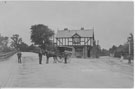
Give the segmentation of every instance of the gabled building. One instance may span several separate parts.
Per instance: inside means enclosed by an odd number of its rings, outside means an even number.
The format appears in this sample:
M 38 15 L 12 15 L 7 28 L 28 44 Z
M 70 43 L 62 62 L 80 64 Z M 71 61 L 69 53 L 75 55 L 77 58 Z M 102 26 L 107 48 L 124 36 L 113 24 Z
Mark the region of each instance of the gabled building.
M 58 30 L 57 34 L 56 35 L 56 45 L 60 47 L 60 46 L 64 46 L 73 47 L 73 52 L 72 57 L 78 57 L 82 58 L 82 57 L 84 58 L 91 57 L 91 50 L 93 46 L 94 42 L 94 29 L 86 29 L 82 28 L 79 30 L 70 30 L 66 28 L 67 29 L 62 30 Z

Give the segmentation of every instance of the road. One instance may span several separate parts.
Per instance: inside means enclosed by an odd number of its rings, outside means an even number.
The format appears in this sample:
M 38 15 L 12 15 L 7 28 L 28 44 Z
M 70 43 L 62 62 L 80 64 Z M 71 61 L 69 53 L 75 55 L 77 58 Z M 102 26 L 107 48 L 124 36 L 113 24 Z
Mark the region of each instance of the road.
M 72 58 L 70 63 L 69 64 L 59 63 L 53 63 L 53 59 L 51 58 L 50 57 L 50 62 L 49 64 L 45 64 L 46 59 L 47 58 L 43 57 L 43 64 L 38 64 L 38 55 L 34 53 L 30 53 L 26 52 L 21 54 L 23 54 L 22 60 L 22 64 L 18 64 L 16 55 L 12 56 L 12 57 L 5 61 L 0 62 L 0 87 L 5 88 L 53 88 L 132 88 L 133 86 L 133 73 L 134 67 L 133 69 L 133 64 L 130 65 L 125 62 L 121 62 L 117 59 L 116 58 L 104 57 L 97 59 L 82 59 Z

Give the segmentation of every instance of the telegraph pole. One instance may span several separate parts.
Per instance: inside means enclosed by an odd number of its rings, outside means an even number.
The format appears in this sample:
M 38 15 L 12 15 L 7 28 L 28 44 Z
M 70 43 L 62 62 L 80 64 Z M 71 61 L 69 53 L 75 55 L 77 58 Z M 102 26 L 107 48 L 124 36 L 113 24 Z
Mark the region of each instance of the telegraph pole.
M 131 64 L 131 37 L 128 37 L 128 41 L 129 49 L 129 54 L 128 63 Z

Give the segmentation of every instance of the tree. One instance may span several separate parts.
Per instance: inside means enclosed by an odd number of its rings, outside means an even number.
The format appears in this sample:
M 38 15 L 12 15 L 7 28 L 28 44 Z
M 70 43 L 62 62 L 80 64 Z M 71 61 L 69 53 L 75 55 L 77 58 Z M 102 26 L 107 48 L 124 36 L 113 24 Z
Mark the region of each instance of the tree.
M 109 53 L 114 56 L 117 48 L 114 44 L 112 47 L 112 48 L 109 49 Z
M 109 51 L 106 49 L 102 49 L 101 52 L 101 54 L 99 55 L 104 56 L 108 56 L 109 55 Z
M 36 52 L 38 48 L 39 47 L 37 47 L 33 44 L 32 44 L 28 47 L 28 51 L 32 52 Z
M 5 46 L 7 46 L 8 42 L 8 37 L 4 37 L 0 35 L 0 45 Z
M 0 35 L 0 44 L 1 50 L 3 50 L 9 47 L 7 45 L 8 43 L 8 37 L 5 37 Z
M 28 47 L 29 47 L 26 43 L 22 42 L 21 43 L 20 45 L 19 43 L 19 48 L 21 51 L 26 52 L 28 51 Z
M 19 45 L 22 43 L 22 39 L 21 37 L 20 39 L 18 34 L 14 34 L 11 38 L 12 39 L 11 46 L 15 48 L 15 49 L 19 49 Z
M 28 48 L 29 51 L 33 51 L 35 48 L 35 47 L 32 43 Z
M 127 44 L 123 44 L 125 45 L 119 45 L 115 51 L 115 55 L 113 56 L 118 57 L 120 58 L 122 56 L 126 55 L 127 51 Z
M 49 27 L 48 29 L 48 26 L 41 24 L 37 24 L 39 25 L 35 25 L 31 26 L 31 40 L 34 44 L 39 46 L 40 48 L 45 49 L 52 43 L 50 39 L 54 34 L 54 30 L 53 32 Z
M 101 49 L 100 45 L 96 44 L 96 41 L 94 40 L 93 46 L 90 53 L 93 58 L 99 58 L 99 57 L 101 53 Z

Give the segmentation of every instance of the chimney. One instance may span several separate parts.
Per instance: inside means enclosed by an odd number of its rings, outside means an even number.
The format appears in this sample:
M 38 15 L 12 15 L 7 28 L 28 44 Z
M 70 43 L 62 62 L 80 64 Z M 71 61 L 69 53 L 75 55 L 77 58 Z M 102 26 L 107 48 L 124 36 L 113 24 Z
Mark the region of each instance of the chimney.
M 68 29 L 69 28 L 64 28 L 64 31 L 67 31 Z
M 81 27 L 81 30 L 84 30 L 84 27 Z

